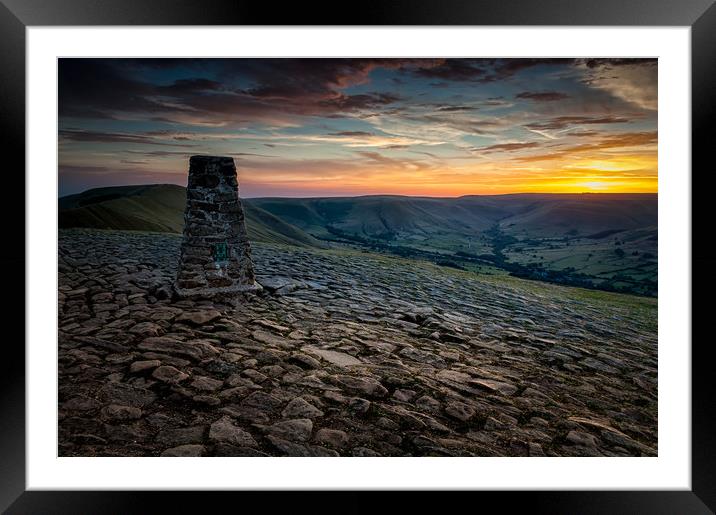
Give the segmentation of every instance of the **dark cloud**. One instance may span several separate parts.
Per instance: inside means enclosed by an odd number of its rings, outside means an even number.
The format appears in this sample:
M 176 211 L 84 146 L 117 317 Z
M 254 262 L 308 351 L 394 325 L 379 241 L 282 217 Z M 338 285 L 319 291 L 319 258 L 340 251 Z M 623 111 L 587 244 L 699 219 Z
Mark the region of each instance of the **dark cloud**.
M 358 114 L 384 108 L 401 100 L 398 94 L 388 92 L 348 93 L 348 88 L 368 83 L 371 72 L 377 68 L 391 69 L 421 77 L 440 79 L 433 87 L 443 87 L 454 81 L 483 83 L 506 80 L 525 70 L 540 66 L 570 66 L 577 63 L 594 68 L 640 63 L 651 65 L 656 60 L 610 59 L 347 59 L 88 59 L 64 58 L 59 60 L 59 113 L 61 118 L 137 119 L 210 126 L 253 123 L 290 124 L 299 116 L 339 117 L 345 114 Z M 525 92 L 519 97 L 537 101 L 552 101 L 564 98 L 560 92 Z M 442 106 L 440 112 L 456 112 L 475 108 L 464 106 Z M 488 99 L 487 105 L 502 105 L 503 99 Z M 405 80 L 394 77 L 393 84 L 400 85 Z
M 95 118 L 105 119 L 135 117 L 157 121 L 203 125 L 223 125 L 248 122 L 274 122 L 301 115 L 331 116 L 383 106 L 399 101 L 399 96 L 388 92 L 347 94 L 341 91 L 350 86 L 367 82 L 370 71 L 379 66 L 393 68 L 404 66 L 404 60 L 356 59 L 224 59 L 184 62 L 172 59 L 165 63 L 160 60 L 61 59 L 59 67 L 60 117 Z M 175 72 L 179 69 L 197 75 L 163 84 L 156 74 Z M 249 83 L 249 87 L 235 87 L 237 81 Z M 146 70 L 154 70 L 153 80 L 148 80 Z
M 162 94 L 175 97 L 178 96 L 196 94 L 204 92 L 220 90 L 224 88 L 221 83 L 211 80 L 203 78 L 193 78 L 191 79 L 182 79 L 176 80 L 173 84 L 165 86 L 157 86 L 157 93 Z
M 467 81 L 483 83 L 506 80 L 524 70 L 538 66 L 557 65 L 573 65 L 576 60 L 563 58 L 531 58 L 491 59 L 446 59 L 435 62 L 431 62 L 417 67 L 411 66 L 409 62 L 402 66 L 401 70 L 407 70 L 418 76 L 446 81 Z M 435 87 L 446 86 L 446 83 L 437 83 Z
M 480 102 L 480 106 L 483 107 L 504 107 L 509 106 L 512 104 L 511 103 L 505 100 L 499 99 L 488 99 L 488 100 Z
M 62 129 L 58 131 L 61 140 L 80 142 L 119 143 L 125 143 L 144 144 L 174 146 L 195 146 L 191 144 L 181 143 L 182 144 L 159 141 L 152 136 L 145 133 L 118 133 L 95 131 L 76 129 Z
M 139 155 L 150 158 L 159 158 L 170 157 L 168 158 L 180 157 L 187 158 L 197 153 L 196 151 L 172 151 L 160 150 L 146 151 L 126 150 L 125 153 L 135 155 Z M 253 157 L 270 158 L 275 156 L 257 153 L 241 152 L 225 152 L 222 154 L 238 158 Z M 127 160 L 123 160 L 120 162 L 131 162 Z
M 437 109 L 437 110 L 441 112 L 457 112 L 472 111 L 477 110 L 477 108 L 472 106 L 442 106 Z
M 163 150 L 143 151 L 127 150 L 124 152 L 131 154 L 135 154 L 142 155 L 148 157 L 173 157 L 178 156 L 187 157 L 196 153 L 192 151 L 171 151 Z
M 188 127 L 186 130 L 176 130 L 162 129 L 145 131 L 138 134 L 157 139 L 158 141 L 168 142 L 165 144 L 173 144 L 169 141 L 184 141 L 215 140 L 229 140 L 235 138 L 237 133 L 229 132 L 205 132 L 197 131 L 193 128 Z M 175 144 L 179 146 L 185 146 L 182 144 Z
M 521 71 L 539 66 L 558 66 L 556 65 L 566 66 L 573 65 L 576 60 L 565 58 L 523 58 L 521 59 L 498 59 L 494 60 L 494 66 L 492 72 L 483 78 L 481 82 L 491 82 L 509 79 Z
M 420 67 L 413 70 L 413 73 L 419 76 L 435 79 L 439 79 L 453 81 L 472 81 L 485 75 L 487 70 L 475 63 L 462 59 L 446 59 L 444 62 L 436 66 Z
M 320 102 L 319 105 L 333 107 L 341 111 L 350 111 L 384 106 L 398 101 L 400 98 L 396 95 L 389 93 L 372 93 L 368 94 L 345 95 L 341 94 L 334 97 Z
M 517 94 L 515 98 L 526 99 L 539 102 L 550 102 L 565 99 L 570 97 L 570 95 L 560 92 L 554 91 L 532 92 L 526 91 Z
M 173 70 L 180 69 L 196 71 L 204 71 L 208 69 L 207 64 L 217 60 L 202 58 L 134 58 L 130 59 L 112 59 L 117 67 L 127 71 L 142 73 L 148 70 Z
M 572 65 L 573 59 L 202 59 L 64 59 L 59 60 L 59 104 L 61 117 L 108 119 L 142 119 L 162 122 L 212 126 L 244 125 L 248 123 L 262 123 L 279 125 L 295 123 L 295 117 L 308 116 L 340 117 L 347 114 L 359 114 L 385 108 L 401 101 L 400 95 L 389 92 L 346 93 L 347 88 L 368 83 L 371 72 L 377 68 L 393 69 L 419 76 L 441 80 L 440 85 L 446 85 L 452 81 L 490 82 L 507 79 L 523 70 L 546 65 Z M 564 98 L 560 92 L 525 92 L 519 97 L 537 101 L 550 101 Z M 477 109 L 471 106 L 440 106 L 438 111 L 447 113 Z M 177 72 L 183 77 L 176 80 Z
M 111 113 L 119 111 L 142 111 L 151 112 L 162 110 L 155 102 L 147 98 L 155 92 L 155 87 L 148 83 L 129 78 L 111 64 L 116 60 L 88 59 L 64 59 L 59 59 L 58 70 L 58 109 L 60 117 L 112 118 Z
M 584 63 L 588 68 L 592 69 L 600 67 L 637 66 L 656 66 L 659 61 L 655 58 L 590 58 L 588 59 L 581 59 L 577 62 Z

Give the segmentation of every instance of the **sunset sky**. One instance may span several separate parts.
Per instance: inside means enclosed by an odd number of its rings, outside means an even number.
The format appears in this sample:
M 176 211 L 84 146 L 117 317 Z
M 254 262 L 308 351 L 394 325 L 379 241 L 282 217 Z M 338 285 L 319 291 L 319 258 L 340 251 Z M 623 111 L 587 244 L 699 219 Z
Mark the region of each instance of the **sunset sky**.
M 526 192 L 657 192 L 657 63 L 655 59 L 586 59 L 59 59 L 59 192 L 61 196 L 100 186 L 160 183 L 186 184 L 189 156 L 197 154 L 228 155 L 236 160 L 241 196 L 347 196 L 373 194 L 448 196 Z

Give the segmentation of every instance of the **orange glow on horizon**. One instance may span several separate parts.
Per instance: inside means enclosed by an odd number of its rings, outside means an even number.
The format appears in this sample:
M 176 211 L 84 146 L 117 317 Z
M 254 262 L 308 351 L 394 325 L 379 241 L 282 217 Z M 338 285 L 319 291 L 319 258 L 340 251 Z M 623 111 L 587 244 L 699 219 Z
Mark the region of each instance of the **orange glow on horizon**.
M 457 197 L 467 195 L 491 195 L 525 193 L 658 193 L 658 182 L 656 178 L 641 178 L 626 180 L 622 178 L 612 179 L 586 177 L 588 178 L 547 181 L 522 182 L 518 185 L 506 184 L 492 184 L 488 185 L 471 182 L 444 184 L 418 184 L 400 183 L 387 181 L 379 184 L 372 182 L 362 183 L 358 181 L 345 182 L 338 186 L 334 183 L 321 185 L 311 182 L 295 182 L 291 184 L 292 196 L 302 196 L 302 192 L 313 192 L 309 196 L 321 196 L 320 191 L 325 190 L 331 196 L 391 195 L 442 197 Z M 271 185 L 277 188 L 286 185 L 278 183 Z M 250 186 L 260 186 L 258 183 Z
M 656 152 L 560 156 L 556 159 L 526 163 L 524 159 L 518 160 L 505 159 L 491 162 L 475 159 L 466 159 L 456 163 L 419 166 L 412 162 L 395 159 L 387 163 L 368 163 L 351 160 L 315 160 L 308 163 L 284 161 L 256 167 L 250 162 L 237 160 L 240 195 L 248 197 L 296 197 L 390 195 L 441 197 L 457 197 L 467 195 L 490 195 L 527 193 L 658 193 L 658 166 Z M 185 184 L 184 161 L 180 159 L 165 161 L 158 167 L 143 171 L 144 182 Z
M 379 165 L 363 169 L 335 170 L 319 178 L 306 173 L 276 171 L 272 173 L 265 169 L 260 179 L 246 177 L 243 181 L 244 187 L 266 187 L 294 191 L 298 196 L 303 191 L 319 192 L 310 196 L 320 196 L 320 191 L 330 192 L 331 196 L 381 195 L 385 194 L 417 196 L 454 197 L 466 195 L 480 195 L 526 193 L 658 193 L 656 161 L 651 155 L 644 158 L 625 161 L 617 160 L 613 162 L 599 161 L 582 162 L 579 166 L 557 166 L 546 168 L 527 168 L 507 167 L 496 169 L 496 165 L 478 165 L 459 168 L 454 167 L 444 170 L 411 170 L 404 167 L 383 167 Z

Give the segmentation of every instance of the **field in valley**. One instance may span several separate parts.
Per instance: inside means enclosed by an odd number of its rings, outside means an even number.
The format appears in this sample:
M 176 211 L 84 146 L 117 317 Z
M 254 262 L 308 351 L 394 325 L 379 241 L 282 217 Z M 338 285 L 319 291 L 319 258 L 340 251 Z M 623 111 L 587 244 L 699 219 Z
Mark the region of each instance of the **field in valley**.
M 656 297 L 658 289 L 658 269 L 657 196 L 652 194 L 585 194 L 581 195 L 526 194 L 522 195 L 470 196 L 449 199 L 391 196 L 303 199 L 283 198 L 245 199 L 243 203 L 250 240 L 314 248 L 350 248 L 411 258 L 481 273 L 497 270 L 528 279 Z M 78 227 L 108 229 L 181 232 L 186 191 L 173 184 L 101 188 L 60 199 L 60 228 Z

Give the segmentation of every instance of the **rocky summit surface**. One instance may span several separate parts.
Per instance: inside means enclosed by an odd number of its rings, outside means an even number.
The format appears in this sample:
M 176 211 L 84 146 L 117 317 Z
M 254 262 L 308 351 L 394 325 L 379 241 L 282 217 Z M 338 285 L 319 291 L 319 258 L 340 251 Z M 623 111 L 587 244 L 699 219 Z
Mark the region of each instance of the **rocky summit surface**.
M 59 455 L 64 456 L 651 456 L 657 455 L 657 353 L 656 300 L 568 288 L 500 276 L 477 275 L 420 262 L 350 251 L 314 250 L 256 244 L 251 247 L 258 279 L 265 289 L 236 304 L 205 300 L 174 299 L 171 285 L 177 266 L 181 237 L 166 234 L 65 230 L 59 236 Z

